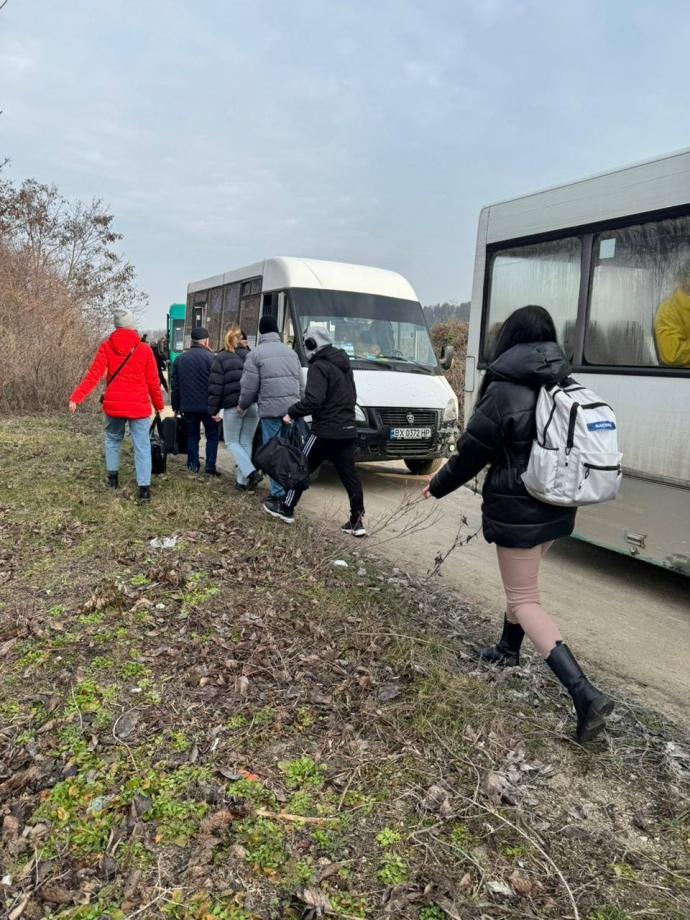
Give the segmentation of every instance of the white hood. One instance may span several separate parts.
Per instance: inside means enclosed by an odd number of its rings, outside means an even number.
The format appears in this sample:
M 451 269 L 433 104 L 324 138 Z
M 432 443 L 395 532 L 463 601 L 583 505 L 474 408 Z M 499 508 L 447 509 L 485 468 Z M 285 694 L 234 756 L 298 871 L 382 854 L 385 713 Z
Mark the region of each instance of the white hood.
M 429 375 L 418 373 L 394 372 L 382 370 L 376 371 L 353 370 L 357 393 L 358 405 L 370 407 L 411 408 L 445 409 L 449 399 L 454 395 L 452 389 L 445 378 L 440 375 Z

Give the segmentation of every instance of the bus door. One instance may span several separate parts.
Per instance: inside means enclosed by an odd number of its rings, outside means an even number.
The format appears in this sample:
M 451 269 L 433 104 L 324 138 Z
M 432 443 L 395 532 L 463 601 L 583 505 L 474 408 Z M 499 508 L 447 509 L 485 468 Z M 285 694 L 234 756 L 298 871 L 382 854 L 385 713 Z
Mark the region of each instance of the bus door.
M 279 331 L 283 336 L 283 341 L 286 341 L 285 334 L 291 330 L 292 325 L 289 321 L 286 293 L 284 291 L 276 292 L 266 292 L 263 296 L 262 315 L 272 315 L 276 318 Z M 287 325 L 286 329 L 286 319 L 288 320 Z

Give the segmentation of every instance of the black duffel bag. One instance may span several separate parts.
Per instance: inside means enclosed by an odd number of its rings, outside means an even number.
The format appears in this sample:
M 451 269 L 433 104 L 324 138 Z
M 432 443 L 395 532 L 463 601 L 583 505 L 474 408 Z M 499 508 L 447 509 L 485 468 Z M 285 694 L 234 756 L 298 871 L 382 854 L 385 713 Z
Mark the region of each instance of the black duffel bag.
M 289 428 L 287 437 L 277 435 L 258 448 L 254 457 L 254 463 L 256 467 L 264 472 L 287 491 L 292 489 L 301 490 L 307 489 L 309 485 L 309 465 L 307 457 L 302 453 L 301 447 L 303 432 L 303 427 L 294 423 Z
M 150 427 L 149 431 L 152 465 L 152 474 L 156 475 L 160 475 L 166 472 L 167 466 L 167 452 L 160 415 L 157 411 Z

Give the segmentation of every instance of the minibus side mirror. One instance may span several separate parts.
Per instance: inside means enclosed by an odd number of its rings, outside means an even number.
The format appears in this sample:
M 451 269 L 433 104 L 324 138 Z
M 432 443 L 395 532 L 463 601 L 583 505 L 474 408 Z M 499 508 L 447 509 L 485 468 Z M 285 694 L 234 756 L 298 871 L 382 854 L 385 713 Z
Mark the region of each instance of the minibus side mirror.
M 441 349 L 439 360 L 440 366 L 445 370 L 449 370 L 452 365 L 454 357 L 454 346 L 451 344 L 444 344 Z

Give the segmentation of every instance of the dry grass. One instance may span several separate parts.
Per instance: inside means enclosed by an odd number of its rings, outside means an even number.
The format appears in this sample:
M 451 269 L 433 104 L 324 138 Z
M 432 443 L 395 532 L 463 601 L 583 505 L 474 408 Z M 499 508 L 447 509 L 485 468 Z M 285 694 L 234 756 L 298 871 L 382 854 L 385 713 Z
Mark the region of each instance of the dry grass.
M 0 583 L 4 591 L 0 619 L 0 819 L 3 829 L 0 901 L 9 917 L 84 920 L 146 918 L 256 920 L 334 917 L 486 920 L 500 918 L 622 920 L 688 917 L 690 910 L 687 742 L 657 716 L 622 705 L 608 735 L 588 750 L 574 744 L 569 703 L 539 661 L 505 674 L 477 667 L 465 650 L 482 620 L 458 599 L 420 590 L 368 557 L 366 543 L 336 539 L 329 521 L 285 527 L 257 512 L 258 498 L 238 496 L 227 483 L 187 475 L 179 459 L 155 485 L 152 505 L 139 506 L 130 489 L 107 492 L 93 419 L 73 419 L 18 419 L 0 423 L 0 461 L 8 474 L 0 485 Z M 150 540 L 174 536 L 174 547 L 156 550 Z M 134 482 L 129 459 L 120 479 Z

